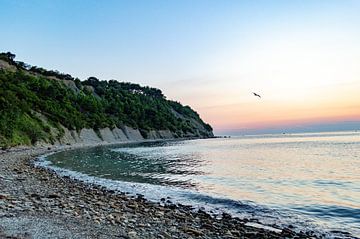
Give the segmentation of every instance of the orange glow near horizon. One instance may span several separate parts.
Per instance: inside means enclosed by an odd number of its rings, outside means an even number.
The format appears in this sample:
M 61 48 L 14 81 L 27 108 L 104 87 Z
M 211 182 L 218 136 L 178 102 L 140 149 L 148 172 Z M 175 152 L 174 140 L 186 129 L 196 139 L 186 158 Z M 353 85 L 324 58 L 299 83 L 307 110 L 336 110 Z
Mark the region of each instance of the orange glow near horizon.
M 198 111 L 203 119 L 211 124 L 216 131 L 238 129 L 259 129 L 275 127 L 298 126 L 314 123 L 331 123 L 351 121 L 360 121 L 360 84 L 355 81 L 348 84 L 339 84 L 324 86 L 315 86 L 313 90 L 304 89 L 302 93 L 300 90 L 292 94 L 288 92 L 282 93 L 283 90 L 273 90 L 276 92 L 257 92 L 262 95 L 261 99 L 253 96 L 251 90 L 242 90 L 240 86 L 222 92 L 208 89 L 211 85 L 205 86 L 201 88 L 193 88 L 194 91 L 183 92 L 185 97 L 183 101 L 188 104 Z
M 360 108 L 360 104 L 356 106 L 351 106 L 348 108 L 334 109 L 328 108 L 320 109 L 316 108 L 310 109 L 303 109 L 294 107 L 293 109 L 277 107 L 256 107 L 256 109 L 248 109 L 242 108 L 242 112 L 239 112 L 236 107 L 224 107 L 223 109 L 207 110 L 207 114 L 203 117 L 209 122 L 213 122 L 213 127 L 218 130 L 241 129 L 246 129 L 267 128 L 281 126 L 301 125 L 311 123 L 326 123 L 352 121 L 360 121 L 360 113 L 354 113 Z
M 249 128 L 264 128 L 285 125 L 283 126 L 299 125 L 311 123 L 325 123 L 351 121 L 360 121 L 360 96 L 346 100 L 343 98 L 326 101 L 322 101 L 296 102 L 292 101 L 286 102 L 286 100 L 282 101 L 269 101 L 264 97 L 261 99 L 254 98 L 246 104 L 232 105 L 227 105 L 211 108 L 200 109 L 200 111 L 205 112 L 204 117 L 207 121 L 212 122 L 214 127 L 218 130 Z M 249 98 L 254 97 L 250 95 Z
M 207 74 L 191 80 L 191 84 L 186 81 L 172 82 L 171 86 L 166 89 L 169 95 L 181 96 L 180 101 L 191 106 L 198 111 L 204 120 L 212 125 L 216 131 L 235 129 L 259 129 L 284 126 L 288 127 L 314 123 L 340 123 L 348 121 L 360 121 L 360 46 L 353 39 L 360 39 L 360 35 L 338 29 L 333 33 L 310 30 L 302 34 L 285 29 L 277 34 L 271 32 L 255 41 L 249 41 L 248 45 L 238 50 L 219 52 L 215 60 L 206 64 L 213 66 L 206 69 Z M 252 92 L 260 94 L 262 98 L 255 97 Z M 182 87 L 188 83 L 192 87 Z
M 236 93 L 229 90 L 227 94 L 223 92 L 209 91 L 203 88 L 204 92 L 199 91 L 191 92 L 186 97 L 185 103 L 192 104 L 193 108 L 198 111 L 203 119 L 211 124 L 216 131 L 236 129 L 259 129 L 285 126 L 283 127 L 298 126 L 314 123 L 331 123 L 351 121 L 360 121 L 360 93 L 359 95 L 360 83 L 355 83 L 340 85 L 335 85 L 335 87 L 325 87 L 321 89 L 318 88 L 312 92 L 306 91 L 303 94 L 299 93 L 292 95 L 279 92 L 267 95 L 266 92 L 257 92 L 263 96 L 260 99 L 252 95 L 251 90 L 248 91 L 240 90 Z M 191 95 L 197 95 L 193 99 Z M 202 97 L 197 96 L 202 95 Z

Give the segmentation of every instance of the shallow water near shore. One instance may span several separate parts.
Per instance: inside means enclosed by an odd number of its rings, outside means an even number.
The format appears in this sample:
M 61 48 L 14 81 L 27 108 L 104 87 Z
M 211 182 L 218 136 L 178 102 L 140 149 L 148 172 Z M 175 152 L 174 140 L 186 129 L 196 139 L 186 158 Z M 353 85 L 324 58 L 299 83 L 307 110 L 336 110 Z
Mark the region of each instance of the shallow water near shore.
M 333 231 L 349 232 L 354 236 L 360 236 L 360 132 L 337 132 L 335 133 L 324 133 L 244 136 L 232 138 L 159 142 L 150 142 L 135 144 L 106 146 L 65 151 L 47 156 L 41 163 L 56 170 L 61 174 L 68 175 L 93 183 L 104 185 L 110 188 L 135 194 L 139 193 L 151 200 L 158 200 L 169 197 L 169 201 L 192 205 L 216 212 L 226 211 L 242 218 L 252 218 L 253 222 L 257 222 L 274 227 L 292 225 L 298 230 L 312 230 L 329 234 Z M 333 233 L 340 237 L 342 233 Z

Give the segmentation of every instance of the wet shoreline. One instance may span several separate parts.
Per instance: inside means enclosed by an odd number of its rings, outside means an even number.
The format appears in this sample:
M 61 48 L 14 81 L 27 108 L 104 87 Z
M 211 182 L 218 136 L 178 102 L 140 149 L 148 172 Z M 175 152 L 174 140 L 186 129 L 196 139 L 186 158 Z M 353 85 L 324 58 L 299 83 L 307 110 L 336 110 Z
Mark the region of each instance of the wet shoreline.
M 38 156 L 52 152 L 60 151 L 56 148 L 43 148 L 37 147 L 0 153 L 1 167 L 1 193 L 0 235 L 18 238 L 85 238 L 89 237 L 98 238 L 230 238 L 308 238 L 317 236 L 310 233 L 295 233 L 291 227 L 276 231 L 245 225 L 252 220 L 234 218 L 225 213 L 214 218 L 204 211 L 194 211 L 192 207 L 178 204 L 173 204 L 165 198 L 162 202 L 151 202 L 145 199 L 141 195 L 131 196 L 102 187 L 81 182 L 68 177 L 61 177 L 54 171 L 34 166 L 33 162 Z M 59 150 L 66 150 L 75 147 L 64 147 Z M 43 228 L 45 218 L 47 223 Z

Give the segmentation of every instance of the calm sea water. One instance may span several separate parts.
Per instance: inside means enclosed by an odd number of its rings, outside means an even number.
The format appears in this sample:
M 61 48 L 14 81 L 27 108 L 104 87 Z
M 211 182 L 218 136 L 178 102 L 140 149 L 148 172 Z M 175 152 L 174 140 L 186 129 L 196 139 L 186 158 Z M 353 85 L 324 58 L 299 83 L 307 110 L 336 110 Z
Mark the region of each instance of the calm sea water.
M 292 224 L 298 230 L 312 230 L 329 235 L 342 235 L 339 231 L 351 233 L 354 237 L 360 235 L 360 132 L 339 132 L 335 133 L 324 133 L 248 136 L 220 139 L 156 142 L 73 150 L 51 155 L 42 163 L 63 173 L 112 188 L 132 193 L 141 193 L 151 200 L 169 197 L 171 201 L 185 203 L 217 212 L 226 211 L 243 218 L 250 218 L 256 222 L 274 227 Z

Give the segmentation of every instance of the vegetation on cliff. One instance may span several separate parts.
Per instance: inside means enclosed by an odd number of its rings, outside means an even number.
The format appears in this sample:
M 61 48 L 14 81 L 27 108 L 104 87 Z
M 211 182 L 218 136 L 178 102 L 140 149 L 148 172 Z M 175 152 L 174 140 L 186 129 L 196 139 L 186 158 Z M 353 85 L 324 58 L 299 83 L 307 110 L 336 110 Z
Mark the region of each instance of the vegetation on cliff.
M 33 144 L 38 141 L 53 142 L 63 133 L 63 126 L 69 129 L 80 130 L 84 128 L 91 128 L 96 130 L 107 127 L 111 128 L 127 126 L 139 129 L 145 138 L 147 133 L 151 130 L 169 130 L 179 137 L 186 135 L 205 136 L 212 136 L 212 129 L 210 125 L 203 122 L 197 113 L 188 106 L 183 106 L 177 102 L 166 99 L 161 90 L 149 87 L 144 87 L 136 84 L 114 81 L 101 81 L 95 77 L 91 77 L 84 81 L 74 78 L 70 75 L 61 73 L 57 71 L 49 71 L 42 68 L 15 61 L 15 55 L 11 53 L 0 53 L 0 146 L 12 146 L 24 144 Z M 58 135 L 52 134 L 52 128 L 58 129 Z

